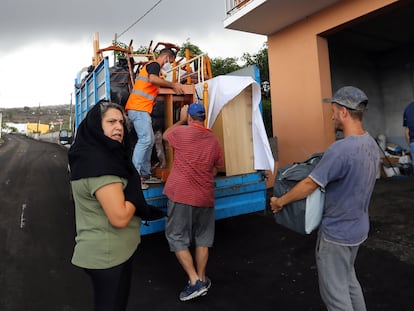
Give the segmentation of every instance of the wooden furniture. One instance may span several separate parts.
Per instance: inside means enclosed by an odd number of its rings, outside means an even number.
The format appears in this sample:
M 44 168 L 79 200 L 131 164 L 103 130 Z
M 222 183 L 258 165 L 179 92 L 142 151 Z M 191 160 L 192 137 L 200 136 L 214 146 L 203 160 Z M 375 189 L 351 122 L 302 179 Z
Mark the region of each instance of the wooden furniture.
M 223 148 L 225 167 L 220 171 L 225 173 L 228 176 L 247 173 L 254 172 L 253 138 L 252 129 L 252 86 L 250 85 L 239 94 L 226 104 L 220 112 L 212 127 L 213 131 L 219 139 Z
M 157 101 L 163 101 L 165 109 L 164 116 L 165 114 L 165 129 L 169 128 L 173 124 L 178 121 L 179 115 L 179 109 L 184 105 L 193 103 L 196 99 L 195 98 L 195 84 L 187 85 L 183 84 L 182 87 L 184 91 L 184 95 L 176 95 L 172 89 L 168 88 L 160 88 L 159 93 L 157 97 Z M 173 149 L 164 141 L 165 154 L 166 158 L 166 168 L 157 168 L 155 173 L 157 177 L 165 181 L 172 167 L 173 163 Z

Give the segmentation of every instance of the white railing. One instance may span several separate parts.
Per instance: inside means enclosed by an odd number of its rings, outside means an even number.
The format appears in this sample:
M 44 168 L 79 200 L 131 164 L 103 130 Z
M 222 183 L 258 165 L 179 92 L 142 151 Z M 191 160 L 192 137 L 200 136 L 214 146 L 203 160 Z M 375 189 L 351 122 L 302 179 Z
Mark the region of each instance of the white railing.
M 246 4 L 252 0 L 226 0 L 226 15 L 228 16 L 233 14 L 239 9 Z
M 205 65 L 204 60 L 208 55 L 204 53 L 187 60 L 181 61 L 175 66 L 165 72 L 167 76 L 166 79 L 172 81 L 172 76 L 175 72 L 177 75 L 177 81 L 180 82 L 185 79 L 189 77 L 197 77 L 197 83 L 203 82 L 205 81 L 204 68 Z M 187 71 L 181 68 L 188 66 L 189 65 L 193 71 Z

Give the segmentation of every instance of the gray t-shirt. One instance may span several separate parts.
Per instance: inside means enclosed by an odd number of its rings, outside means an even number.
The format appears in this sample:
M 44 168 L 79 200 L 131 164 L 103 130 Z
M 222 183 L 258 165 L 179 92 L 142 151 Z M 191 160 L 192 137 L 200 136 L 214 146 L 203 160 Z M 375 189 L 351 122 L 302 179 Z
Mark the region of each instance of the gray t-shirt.
M 325 200 L 325 205 L 320 228 L 323 238 L 333 242 L 349 245 L 356 245 L 361 243 L 367 238 L 369 229 L 369 218 L 368 209 L 372 192 L 374 187 L 379 166 L 380 155 L 378 146 L 373 138 L 367 133 L 361 135 L 349 136 L 332 144 L 324 154 L 321 160 L 309 176 L 319 185 L 326 189 Z

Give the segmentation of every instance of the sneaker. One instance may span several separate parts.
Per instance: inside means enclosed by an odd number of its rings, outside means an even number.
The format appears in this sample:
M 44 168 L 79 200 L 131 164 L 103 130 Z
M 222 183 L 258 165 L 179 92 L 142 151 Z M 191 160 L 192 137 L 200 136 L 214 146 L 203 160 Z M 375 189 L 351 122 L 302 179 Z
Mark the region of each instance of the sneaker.
M 205 281 L 203 282 L 204 286 L 206 289 L 206 291 L 200 296 L 204 296 L 208 294 L 207 293 L 212 284 L 210 279 L 206 276 L 205 277 Z
M 144 182 L 148 184 L 158 184 L 163 182 L 162 180 L 154 176 L 151 176 L 144 178 Z
M 201 296 L 207 292 L 207 288 L 204 286 L 204 282 L 200 280 L 197 280 L 195 284 L 188 283 L 181 293 L 180 292 L 179 298 L 181 301 L 185 301 Z

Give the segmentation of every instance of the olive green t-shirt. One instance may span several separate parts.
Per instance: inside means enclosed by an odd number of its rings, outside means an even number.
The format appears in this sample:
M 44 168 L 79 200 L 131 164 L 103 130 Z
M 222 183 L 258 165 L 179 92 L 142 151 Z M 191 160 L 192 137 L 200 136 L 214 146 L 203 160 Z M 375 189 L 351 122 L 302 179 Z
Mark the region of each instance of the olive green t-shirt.
M 116 176 L 108 175 L 106 176 L 85 178 L 83 179 L 71 181 L 73 196 L 75 205 L 76 227 L 76 243 L 72 259 L 72 263 L 77 266 L 84 268 L 95 269 L 104 269 L 116 266 L 126 261 L 132 256 L 140 242 L 140 229 L 141 219 L 135 216 L 131 220 L 126 228 L 117 228 L 112 226 L 99 202 L 95 196 L 95 192 L 101 187 L 113 183 L 121 182 L 125 188 L 127 180 Z

